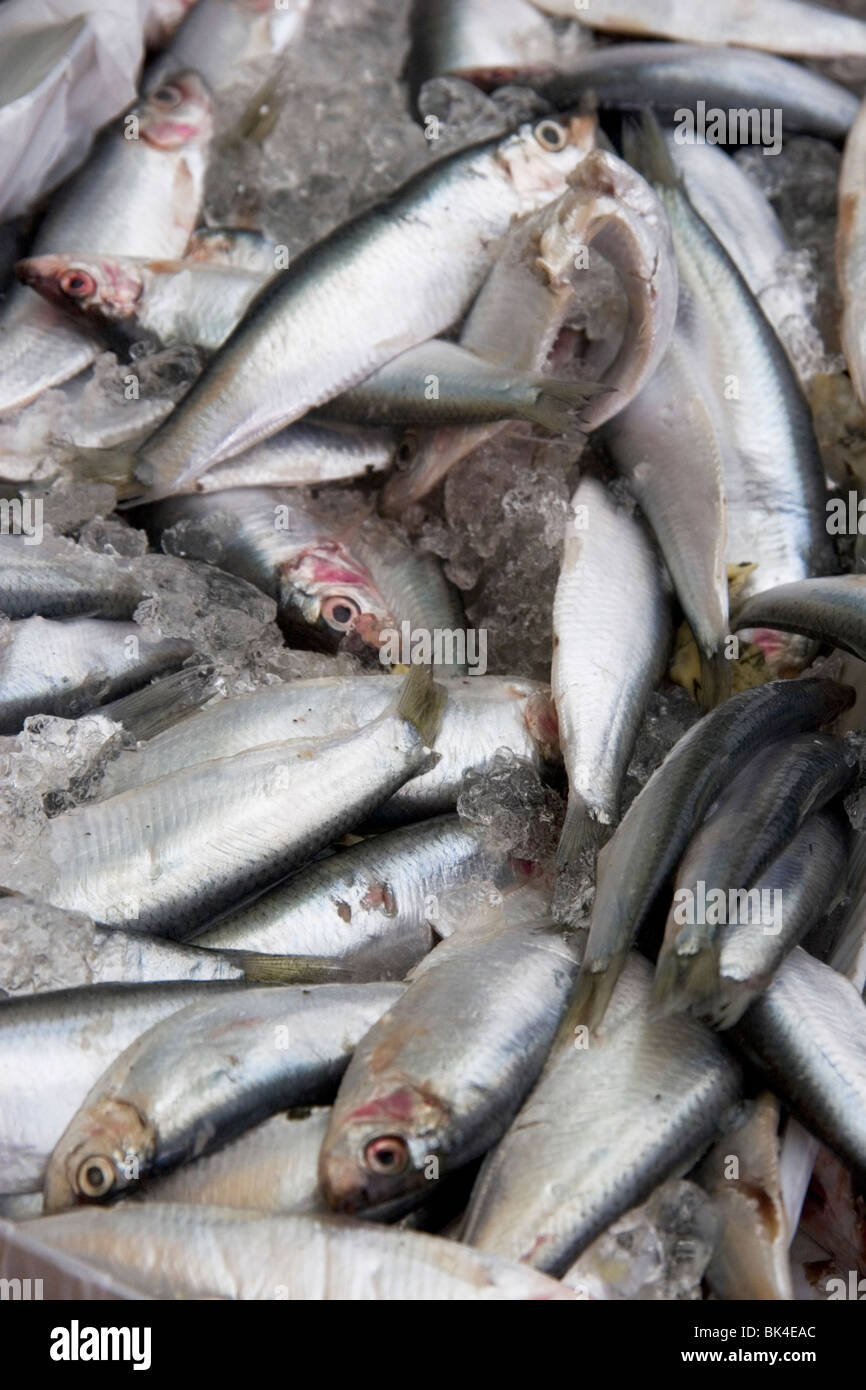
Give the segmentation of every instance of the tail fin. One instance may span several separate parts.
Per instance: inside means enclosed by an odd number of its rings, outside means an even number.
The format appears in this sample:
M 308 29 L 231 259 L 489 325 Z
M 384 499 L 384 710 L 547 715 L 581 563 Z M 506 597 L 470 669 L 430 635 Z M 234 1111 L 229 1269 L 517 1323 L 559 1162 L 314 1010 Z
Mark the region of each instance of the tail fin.
M 228 951 L 220 953 L 237 958 L 237 963 L 244 972 L 245 978 L 251 982 L 281 984 L 339 983 L 348 981 L 353 978 L 350 970 L 328 958 L 315 956 L 273 955 L 240 951 Z
M 524 418 L 543 427 L 555 434 L 566 434 L 579 425 L 584 408 L 599 396 L 613 389 L 602 384 L 537 377 L 539 390 L 535 401 L 524 410 Z
M 731 695 L 732 679 L 732 663 L 719 652 L 715 652 L 709 655 L 701 651 L 699 655 L 700 665 L 700 673 L 695 685 L 695 696 L 702 710 L 709 711 L 725 701 Z
M 573 795 L 570 799 L 556 854 L 555 862 L 557 871 L 562 872 L 594 858 L 612 832 L 613 826 L 600 821 L 590 810 L 581 797 Z
M 182 669 L 134 692 L 101 707 L 99 712 L 119 723 L 138 741 L 150 739 L 176 723 L 187 714 L 203 705 L 217 693 L 218 686 L 212 665 L 201 666 Z
M 684 185 L 669 153 L 662 128 L 653 111 L 648 108 L 642 111 L 639 118 L 624 121 L 622 131 L 622 146 L 624 158 L 651 184 L 680 189 Z
M 584 962 L 569 1015 L 573 1022 L 585 1024 L 594 1032 L 602 1022 L 627 957 L 628 951 L 619 951 L 605 961 L 597 961 L 594 968 Z
M 397 715 L 413 724 L 427 747 L 432 747 L 438 735 L 447 698 L 447 691 L 433 680 L 432 667 L 421 664 L 412 667 L 403 684 L 397 704 Z
M 718 987 L 717 953 L 711 941 L 702 940 L 696 953 L 685 956 L 672 951 L 661 953 L 656 964 L 654 984 L 654 999 L 662 1014 L 689 1013 L 699 1017 Z

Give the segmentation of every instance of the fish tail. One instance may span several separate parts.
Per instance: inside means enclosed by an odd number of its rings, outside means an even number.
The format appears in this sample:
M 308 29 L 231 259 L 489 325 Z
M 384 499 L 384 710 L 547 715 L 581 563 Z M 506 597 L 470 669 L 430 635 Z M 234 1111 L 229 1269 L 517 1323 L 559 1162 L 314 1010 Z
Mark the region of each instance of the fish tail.
M 184 668 L 152 683 L 139 690 L 100 707 L 100 713 L 120 724 L 138 741 L 149 739 L 175 724 L 188 713 L 203 706 L 218 691 L 213 666 L 205 664 L 197 667 Z
M 587 1025 L 591 1031 L 597 1030 L 603 1020 L 627 956 L 627 951 L 620 951 L 611 956 L 607 962 L 599 962 L 600 969 L 594 969 L 585 963 L 579 977 L 570 1012 L 570 1021 Z
M 326 957 L 287 955 L 274 955 L 240 951 L 225 953 L 239 957 L 237 961 L 247 980 L 262 983 L 287 984 L 303 984 L 341 982 L 351 978 L 351 971 Z
M 654 983 L 654 998 L 659 1011 L 666 1015 L 686 1012 L 699 1015 L 718 989 L 717 953 L 712 942 L 702 939 L 695 953 L 684 956 L 672 951 L 662 952 L 657 960 Z
M 682 187 L 682 181 L 668 150 L 662 128 L 654 112 L 648 108 L 642 111 L 639 117 L 626 120 L 623 124 L 622 137 L 623 157 L 652 184 L 673 188 Z
M 432 747 L 439 732 L 447 696 L 445 689 L 433 680 L 432 667 L 425 664 L 413 665 L 403 684 L 396 707 L 398 716 L 413 725 L 427 747 Z
M 731 693 L 732 677 L 732 663 L 726 659 L 723 653 L 716 651 L 708 654 L 700 650 L 699 655 L 700 671 L 695 685 L 695 696 L 702 710 L 709 711 L 725 701 Z
M 594 858 L 610 835 L 612 827 L 599 820 L 580 797 L 574 796 L 570 799 L 556 853 L 556 868 L 560 872 Z
M 611 388 L 595 383 L 571 381 L 539 377 L 537 381 L 538 391 L 534 401 L 523 410 L 524 418 L 543 427 L 554 434 L 565 434 L 574 429 L 575 425 L 580 423 L 583 410 L 591 401 Z

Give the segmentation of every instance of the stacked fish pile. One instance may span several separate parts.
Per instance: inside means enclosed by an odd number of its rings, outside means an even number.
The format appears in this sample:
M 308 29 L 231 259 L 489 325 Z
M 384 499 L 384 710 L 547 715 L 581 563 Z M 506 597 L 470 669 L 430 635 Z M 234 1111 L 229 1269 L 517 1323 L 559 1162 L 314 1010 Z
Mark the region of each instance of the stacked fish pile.
M 866 759 L 864 747 L 866 424 L 866 18 L 795 0 L 690 7 L 658 0 L 199 1 L 129 6 L 126 49 L 147 54 L 136 104 L 126 112 L 128 71 L 100 84 L 102 132 L 88 155 L 95 109 L 69 99 L 53 141 L 57 91 L 93 75 L 100 5 L 44 26 L 14 0 L 0 19 L 17 60 L 0 74 L 0 123 L 21 154 L 0 251 L 0 1041 L 0 1270 L 13 1278 L 18 1251 L 110 1297 L 277 1299 L 821 1299 L 866 1265 Z

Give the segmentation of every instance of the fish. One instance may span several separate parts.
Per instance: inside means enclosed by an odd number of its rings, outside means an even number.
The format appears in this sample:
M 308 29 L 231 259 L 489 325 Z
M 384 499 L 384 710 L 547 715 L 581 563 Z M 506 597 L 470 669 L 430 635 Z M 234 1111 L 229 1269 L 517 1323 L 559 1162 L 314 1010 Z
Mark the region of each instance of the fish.
M 178 68 L 195 67 L 215 93 L 228 91 L 247 65 L 277 60 L 290 46 L 301 38 L 312 0 L 285 0 L 277 6 L 269 0 L 199 0 L 174 35 L 168 49 L 150 68 L 147 79 L 149 83 L 160 80 Z
M 639 520 L 596 479 L 585 475 L 572 498 L 562 562 L 553 605 L 553 653 L 551 683 L 568 781 L 568 808 L 557 854 L 560 869 L 578 864 L 583 851 L 599 847 L 617 822 L 622 785 L 649 697 L 664 672 L 672 637 L 670 607 L 659 557 Z
M 286 739 L 311 740 L 360 729 L 385 711 L 394 697 L 394 677 L 366 675 L 290 681 L 213 703 L 192 712 L 137 748 L 125 751 L 104 768 L 98 794 L 103 799 L 217 757 L 227 757 Z M 411 779 L 374 813 L 379 826 L 397 825 L 453 811 L 467 771 L 489 765 L 498 750 L 505 747 L 539 773 L 559 760 L 557 718 L 547 685 L 519 677 L 469 676 L 441 681 L 448 695 L 436 741 L 439 763 Z
M 411 45 L 406 77 L 415 101 L 425 81 L 445 74 L 457 76 L 486 88 L 502 86 L 510 80 L 516 71 L 543 73 L 557 62 L 557 46 L 552 26 L 528 0 L 444 0 L 432 5 L 425 0 L 413 0 L 410 21 Z
M 847 832 L 839 816 L 830 810 L 810 815 L 795 836 L 750 888 L 779 895 L 783 907 L 781 929 L 777 932 L 756 931 L 753 925 L 745 923 L 729 925 L 722 938 L 718 954 L 718 971 L 713 992 L 702 1007 L 703 1016 L 720 1028 L 728 1028 L 738 1021 L 750 1003 L 766 988 L 784 958 L 832 908 L 844 885 L 847 856 Z
M 169 257 L 180 255 L 197 222 L 202 199 L 213 125 L 212 100 L 199 76 L 187 70 L 154 91 L 99 140 L 89 160 L 53 202 L 41 224 L 31 250 L 32 256 L 85 249 L 92 255 L 107 252 L 134 256 Z M 22 406 L 50 387 L 67 380 L 90 365 L 99 352 L 98 341 L 22 285 L 7 297 L 0 314 L 0 413 Z M 137 138 L 127 138 L 126 132 L 137 132 Z
M 240 487 L 292 487 L 313 486 L 380 474 L 392 465 L 398 444 L 397 432 L 386 429 L 359 429 L 313 423 L 304 418 L 229 461 L 209 469 L 188 485 L 191 491 L 205 493 L 228 491 Z
M 866 574 L 846 574 L 804 579 L 770 588 L 748 596 L 732 617 L 734 629 L 763 627 L 801 634 L 866 660 Z
M 502 853 L 486 849 L 477 835 L 451 814 L 365 839 L 334 856 L 318 862 L 198 936 L 195 944 L 212 950 L 326 956 L 351 971 L 352 979 L 401 979 L 434 947 L 434 934 L 440 915 L 440 900 L 457 899 L 468 884 L 485 882 L 501 889 L 527 876 Z
M 406 780 L 429 763 L 445 695 L 432 681 L 429 667 L 414 667 L 386 711 L 361 729 L 315 741 L 271 744 L 188 768 L 106 800 L 78 806 L 47 822 L 40 844 L 10 867 L 6 887 L 35 893 L 56 906 L 85 912 L 97 922 L 175 937 L 189 936 L 219 915 L 271 886 L 359 823 Z
M 318 1184 L 318 1156 L 330 1118 L 330 1106 L 300 1107 L 273 1116 L 247 1130 L 220 1149 L 143 1183 L 135 1195 L 139 1202 L 198 1204 L 278 1213 L 323 1214 L 328 1212 Z
M 575 6 L 572 0 L 532 0 L 540 9 L 557 16 L 572 18 L 596 30 L 610 33 L 653 37 L 705 44 L 733 45 L 813 59 L 866 56 L 866 23 L 826 6 L 809 4 L 799 0 L 761 0 L 760 6 L 740 0 L 727 0 L 704 14 L 677 0 L 654 0 L 650 5 L 633 0 L 592 0 L 591 6 Z
M 730 893 L 738 895 L 732 915 L 742 929 L 756 935 L 768 926 L 781 930 L 786 908 L 774 897 L 771 923 L 764 922 L 764 899 L 758 897 L 759 911 L 748 893 L 754 882 L 791 842 L 807 817 L 849 789 L 855 775 L 854 759 L 844 743 L 830 736 L 808 732 L 784 738 L 757 752 L 719 797 L 718 804 L 695 834 L 676 870 L 674 896 L 656 966 L 656 997 L 661 1007 L 673 1011 L 691 1009 L 700 1012 L 703 1001 L 718 988 L 720 944 L 727 939 Z M 705 895 L 703 908 L 694 905 L 701 902 L 701 884 Z
M 145 22 L 145 41 L 148 49 L 158 49 L 166 45 L 197 0 L 150 0 Z
M 242 952 L 210 950 L 118 928 L 100 926 L 83 914 L 64 912 L 31 898 L 12 893 L 0 899 L 0 999 L 88 985 L 146 983 L 151 982 L 261 979 L 255 957 Z M 308 958 L 267 962 L 274 980 L 284 984 L 334 982 L 347 975 L 330 961 Z
M 697 826 L 730 779 L 766 742 L 831 723 L 853 700 L 853 689 L 822 678 L 776 681 L 736 694 L 705 716 L 679 740 L 636 797 L 599 857 L 597 890 L 588 940 L 578 987 L 578 1013 L 593 1028 L 603 1019 L 610 993 L 629 948 L 661 888 L 672 873 Z
M 83 326 L 93 329 L 111 345 L 120 344 L 126 351 L 132 343 L 146 342 L 158 348 L 188 342 L 211 353 L 221 346 L 266 281 L 258 272 L 228 266 L 184 261 L 67 253 L 47 254 L 21 260 L 15 265 L 18 279 Z
M 267 1214 L 196 1205 L 124 1202 L 108 1208 L 95 1207 L 40 1218 L 27 1235 L 49 1252 L 78 1257 L 102 1271 L 116 1270 L 125 1282 L 151 1297 L 297 1301 L 368 1300 L 478 1301 L 527 1299 L 575 1300 L 576 1294 L 538 1272 L 467 1249 L 457 1243 L 415 1231 L 398 1230 L 328 1216 Z
M 687 286 L 699 308 L 702 321 L 713 330 L 703 338 L 706 355 L 700 362 L 715 395 L 720 430 L 727 434 L 732 446 L 726 456 L 727 560 L 730 565 L 756 564 L 744 582 L 743 593 L 754 592 L 818 572 L 831 573 L 836 563 L 826 526 L 824 475 L 809 408 L 784 349 L 733 262 L 692 207 L 679 182 L 657 123 L 647 116 L 639 129 L 631 125 L 624 136 L 626 152 L 656 189 L 670 219 L 680 278 Z
M 694 110 L 698 101 L 705 102 L 705 108 L 781 110 L 784 131 L 796 131 L 835 141 L 843 141 L 856 116 L 859 100 L 847 88 L 799 65 L 768 54 L 697 44 L 653 42 L 620 44 L 594 48 L 576 58 L 566 70 L 543 77 L 534 75 L 526 82 L 558 110 L 569 109 L 590 93 L 600 108 L 641 111 L 650 106 L 661 118 L 675 118 L 684 110 Z M 513 80 L 523 82 L 518 73 Z
M 0 643 L 0 734 L 17 734 L 28 716 L 42 714 L 74 717 L 92 710 L 107 700 L 117 698 L 180 666 L 195 653 L 192 642 L 176 638 L 149 638 L 136 623 L 87 618 L 59 620 L 34 617 L 10 623 Z
M 409 181 L 390 201 L 358 216 L 306 251 L 270 283 L 178 407 L 139 452 L 135 475 L 149 501 L 166 495 L 215 464 L 235 456 L 371 374 L 390 359 L 449 328 L 463 316 L 491 266 L 496 244 L 516 215 L 543 205 L 564 189 L 564 178 L 582 154 L 569 128 L 550 119 L 447 157 Z
M 200 226 L 191 234 L 183 253 L 183 261 L 204 265 L 231 267 L 257 273 L 265 278 L 272 274 L 276 265 L 277 245 L 263 233 L 252 228 L 242 227 L 220 227 Z
M 842 310 L 839 328 L 842 347 L 854 389 L 862 407 L 866 401 L 866 334 L 863 327 L 862 271 L 866 233 L 866 202 L 862 171 L 866 154 L 866 102 L 857 112 L 846 141 L 839 175 L 835 254 L 836 277 L 842 301 Z
M 160 1019 L 206 996 L 208 991 L 236 991 L 246 989 L 244 982 L 182 982 L 154 984 L 101 984 L 3 1000 L 0 1007 L 0 1185 L 6 1193 L 34 1192 L 42 1188 L 46 1163 L 59 1138 L 87 1094 L 104 1070 L 133 1040 Z
M 357 1045 L 340 1085 L 321 1152 L 319 1171 L 324 1198 L 335 1210 L 352 1214 L 390 1209 L 422 1200 L 436 1182 L 485 1153 L 502 1136 L 544 1065 L 576 972 L 577 958 L 566 937 L 528 912 L 526 920 L 511 924 L 495 911 L 488 920 L 460 928 L 410 973 L 405 992 Z
M 603 1034 L 591 1039 L 568 1012 L 540 1078 L 503 1138 L 484 1162 L 472 1194 L 461 1239 L 470 1246 L 561 1276 L 599 1233 L 649 1195 L 662 1180 L 685 1173 L 722 1127 L 727 1112 L 740 1096 L 740 1068 L 715 1035 L 697 1021 L 681 1016 L 660 1020 L 653 1017 L 651 967 L 643 958 L 632 952 L 615 989 Z
M 828 1146 L 861 1181 L 866 1177 L 866 1008 L 859 989 L 849 978 L 819 961 L 798 945 L 781 964 L 767 990 L 751 1005 L 732 1034 L 749 1059 L 758 1066 L 776 1094 L 810 1132 Z
M 103 1200 L 133 1190 L 141 1180 L 173 1169 L 221 1145 L 283 1108 L 330 1100 L 355 1045 L 381 1015 L 395 1004 L 403 990 L 397 983 L 292 987 L 251 986 L 242 995 L 201 1001 L 174 1016 L 173 1026 L 154 1025 L 113 1061 L 92 1088 L 56 1144 L 46 1170 L 44 1188 L 45 1211 L 54 1213 L 78 1202 Z
M 29 513 L 26 501 L 18 504 L 22 533 L 0 532 L 0 610 L 11 619 L 44 618 L 79 618 L 130 619 L 145 596 L 141 582 L 122 561 L 86 550 L 68 539 L 44 533 L 39 538 L 35 523 L 40 513 L 34 510 Z M 16 503 L 8 503 L 10 517 L 14 523 Z
M 738 1123 L 718 1140 L 700 1166 L 700 1182 L 711 1195 L 721 1219 L 720 1241 L 713 1253 L 706 1274 L 708 1286 L 718 1300 L 790 1301 L 793 1297 L 788 1247 L 790 1234 L 782 1195 L 778 1130 L 780 1118 L 778 1100 L 766 1090 L 752 1104 L 748 1102 Z
M 509 370 L 561 372 L 558 340 L 586 278 L 590 254 L 605 258 L 618 273 L 627 309 L 624 333 L 596 370 L 580 362 L 582 376 L 597 376 L 601 388 L 582 408 L 579 424 L 584 432 L 598 428 L 624 408 L 653 377 L 673 331 L 677 302 L 677 272 L 667 220 L 650 186 L 623 161 L 603 150 L 593 148 L 598 132 L 589 121 L 584 132 L 585 156 L 568 178 L 568 191 L 551 205 L 520 221 L 511 231 L 461 330 L 460 345 L 500 363 Z M 386 513 L 398 515 L 406 505 L 427 494 L 458 461 L 503 428 L 499 425 L 461 429 L 444 427 L 420 442 L 407 435 L 380 504 Z
M 246 487 L 204 495 L 170 498 L 145 511 L 140 520 L 168 552 L 208 561 L 256 585 L 277 602 L 279 622 L 287 636 L 320 650 L 334 650 L 348 634 L 377 651 L 383 629 L 393 628 L 395 620 L 371 573 L 355 552 L 351 533 L 345 541 L 316 509 L 288 490 Z

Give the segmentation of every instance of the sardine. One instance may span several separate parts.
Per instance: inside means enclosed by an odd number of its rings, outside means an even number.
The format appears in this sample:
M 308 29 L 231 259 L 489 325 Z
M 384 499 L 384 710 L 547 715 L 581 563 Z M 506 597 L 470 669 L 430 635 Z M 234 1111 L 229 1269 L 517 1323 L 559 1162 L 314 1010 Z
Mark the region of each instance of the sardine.
M 788 1251 L 789 1233 L 783 1200 L 779 1167 L 779 1103 L 771 1093 L 763 1092 L 734 1126 L 714 1146 L 698 1170 L 701 1183 L 712 1196 L 721 1218 L 721 1238 L 712 1256 L 705 1278 L 716 1299 L 781 1301 L 793 1299 Z
M 0 1005 L 0 1186 L 8 1193 L 36 1191 L 42 1184 L 45 1165 L 62 1132 L 102 1072 L 138 1036 L 162 1018 L 208 996 L 207 991 L 240 991 L 248 986 L 231 982 L 173 982 L 141 985 L 98 985 L 5 1000 Z
M 752 595 L 734 612 L 733 625 L 735 629 L 763 627 L 802 634 L 866 660 L 866 574 L 845 574 L 837 576 L 804 579 L 798 582 L 786 583 Z
M 722 936 L 718 956 L 718 973 L 714 991 L 703 1007 L 703 1014 L 717 1027 L 726 1028 L 736 1023 L 750 1003 L 767 987 L 783 959 L 830 910 L 844 886 L 847 854 L 847 835 L 841 819 L 830 811 L 810 816 L 791 841 L 751 887 L 761 894 L 777 894 L 781 909 L 780 930 L 758 930 L 751 922 L 729 925 Z
M 194 652 L 193 644 L 183 639 L 148 638 L 138 624 L 87 618 L 58 621 L 35 617 L 11 623 L 0 639 L 0 734 L 17 734 L 28 716 L 43 713 L 73 718 L 140 687 L 156 677 L 181 666 Z
M 675 873 L 673 904 L 667 915 L 665 935 L 656 966 L 656 998 L 666 1009 L 701 1011 L 704 1001 L 716 991 L 719 981 L 719 953 L 728 933 L 729 904 L 734 893 L 733 913 L 743 929 L 756 934 L 768 927 L 781 930 L 785 904 L 765 923 L 762 904 L 756 913 L 748 889 L 790 842 L 808 816 L 848 789 L 855 775 L 854 759 L 842 741 L 823 734 L 805 733 L 777 741 L 755 755 L 721 795 L 718 805 L 693 837 Z
M 104 769 L 100 795 L 112 796 L 217 757 L 227 757 L 286 739 L 311 740 L 360 729 L 385 711 L 394 697 L 394 677 L 373 675 L 292 681 L 205 706 L 134 750 L 124 751 Z M 498 749 L 506 748 L 539 771 L 559 758 L 556 714 L 547 687 L 538 682 L 515 677 L 473 676 L 443 681 L 448 696 L 435 745 L 440 761 L 428 771 L 419 773 L 375 812 L 378 824 L 421 820 L 454 809 L 467 770 L 489 765 Z
M 216 949 L 329 957 L 352 972 L 352 979 L 400 979 L 433 948 L 441 898 L 457 894 L 462 886 L 474 881 L 503 886 L 522 877 L 520 869 L 503 854 L 486 850 L 472 830 L 463 827 L 456 816 L 446 816 L 364 840 L 331 858 L 315 864 L 197 937 L 196 945 Z
M 88 913 L 95 921 L 176 937 L 190 936 L 221 913 L 265 890 L 359 823 L 411 776 L 429 764 L 444 695 L 430 680 L 430 668 L 414 667 L 393 705 L 361 730 L 311 742 L 273 744 L 203 763 L 104 801 L 79 806 L 47 822 L 40 845 L 12 867 L 6 887 L 34 892 L 57 906 Z
M 141 450 L 135 476 L 151 498 L 165 495 L 211 466 L 237 454 L 363 379 L 393 357 L 447 329 L 462 317 L 489 270 L 497 240 L 506 231 L 513 216 L 543 205 L 563 190 L 565 177 L 581 156 L 569 128 L 549 119 L 452 156 L 414 178 L 389 202 L 354 219 L 305 252 L 267 288 L 175 412 Z
M 294 42 L 300 38 L 312 0 L 285 0 L 277 6 L 270 0 L 198 0 L 174 36 L 168 49 L 149 70 L 148 79 L 150 83 L 181 67 L 195 67 L 216 93 L 227 90 L 233 83 L 242 79 L 244 66 L 277 59 Z
M 427 0 L 414 0 L 410 19 L 411 51 L 406 74 L 411 92 L 415 98 L 424 82 L 440 75 L 455 75 L 485 87 L 496 87 L 507 83 L 515 73 L 543 72 L 556 62 L 557 48 L 552 24 L 527 0 L 454 0 L 439 0 L 433 5 Z
M 79 1201 L 96 1201 L 133 1189 L 142 1180 L 173 1169 L 221 1145 L 281 1109 L 330 1100 L 356 1044 L 403 992 L 399 984 L 250 988 L 229 998 L 203 1000 L 176 1015 L 173 1027 L 153 1026 L 113 1062 L 98 1080 L 59 1139 L 45 1172 L 45 1211 L 58 1211 Z
M 397 433 L 384 429 L 349 429 L 310 423 L 304 418 L 236 457 L 203 473 L 189 486 L 191 491 L 209 493 L 244 487 L 284 487 L 313 486 L 373 475 L 391 466 L 397 446 Z
M 472 1251 L 454 1242 L 421 1233 L 330 1217 L 265 1214 L 194 1205 L 125 1202 L 106 1209 L 93 1208 L 43 1218 L 27 1227 L 29 1239 L 43 1243 L 46 1250 L 77 1256 L 101 1271 L 117 1271 L 118 1276 L 151 1297 L 302 1301 L 385 1300 L 461 1301 L 577 1299 L 574 1293 L 536 1271 Z
M 659 558 L 643 526 L 595 478 L 584 477 L 574 495 L 553 611 L 554 648 L 551 681 L 569 787 L 568 811 L 558 852 L 559 867 L 578 864 L 582 849 L 600 845 L 618 819 L 621 788 L 647 702 L 665 669 L 671 641 L 670 607 Z
M 852 689 L 822 678 L 772 682 L 731 697 L 687 732 L 677 743 L 634 800 L 615 833 L 599 856 L 597 893 L 579 987 L 579 1010 L 593 1026 L 602 1019 L 612 988 L 630 946 L 657 895 L 678 862 L 692 834 L 723 787 L 765 742 L 829 723 L 854 701 Z
M 68 539 L 43 534 L 40 539 L 29 521 L 26 502 L 21 504 L 22 534 L 0 533 L 0 610 L 12 619 L 26 619 L 37 615 L 47 618 L 86 618 L 129 619 L 144 597 L 141 583 L 120 560 L 88 551 Z M 14 520 L 15 504 L 9 503 L 10 515 Z
M 599 47 L 579 57 L 567 71 L 545 78 L 531 77 L 526 81 L 557 109 L 569 109 L 590 92 L 601 107 L 640 111 L 650 105 L 660 116 L 673 118 L 684 109 L 694 109 L 699 99 L 708 108 L 782 110 L 783 128 L 838 141 L 843 140 L 857 113 L 858 99 L 846 88 L 797 64 L 763 53 L 676 43 L 630 43 Z M 523 81 L 518 73 L 513 80 Z
M 325 1198 L 337 1210 L 353 1213 L 421 1200 L 438 1180 L 484 1153 L 502 1136 L 541 1070 L 551 1045 L 576 972 L 577 959 L 566 937 L 536 919 L 509 925 L 494 912 L 492 920 L 458 930 L 411 973 L 404 995 L 383 1015 L 357 1047 L 339 1089 L 320 1157 L 320 1177 Z
M 156 90 L 101 139 L 87 164 L 58 196 L 43 221 L 32 248 L 32 255 L 86 249 L 91 255 L 104 252 L 146 257 L 179 256 L 196 224 L 202 199 L 212 125 L 211 99 L 198 76 L 187 71 Z M 99 351 L 96 340 L 24 286 L 7 297 L 0 320 L 0 412 L 26 404 L 42 391 L 77 374 L 92 362 Z
M 681 1016 L 659 1020 L 652 1016 L 651 968 L 643 958 L 632 952 L 616 987 L 603 1034 L 592 1039 L 567 1015 L 542 1076 L 505 1135 L 484 1163 L 471 1199 L 462 1238 L 468 1244 L 560 1275 L 603 1229 L 642 1200 L 665 1178 L 684 1173 L 716 1134 L 726 1112 L 739 1096 L 741 1080 L 738 1066 L 715 1036 L 699 1022 Z
M 773 1089 L 813 1135 L 822 1140 L 862 1181 L 866 1175 L 866 1004 L 850 979 L 796 947 L 781 965 L 767 991 L 751 1005 L 736 1027 L 734 1035 L 750 1059 L 758 1064 Z
M 138 1201 L 201 1204 L 247 1210 L 317 1214 L 328 1211 L 318 1184 L 318 1157 L 330 1118 L 330 1107 L 301 1108 L 275 1115 L 250 1129 L 214 1153 L 200 1157 L 168 1173 L 144 1182 L 137 1194 Z
M 706 44 L 733 45 L 810 58 L 866 57 L 866 23 L 828 7 L 794 0 L 723 0 L 708 11 L 698 10 L 680 0 L 653 0 L 648 4 L 633 0 L 595 0 L 587 7 L 575 6 L 572 0 L 532 0 L 540 9 L 552 14 L 575 19 L 593 29 L 624 35 L 646 36 Z
M 702 319 L 713 331 L 703 339 L 707 357 L 700 364 L 717 402 L 719 423 L 733 445 L 726 458 L 726 492 L 728 527 L 727 558 L 729 564 L 756 563 L 758 568 L 745 580 L 746 593 L 833 569 L 835 561 L 826 528 L 824 475 L 808 405 L 781 344 L 730 258 L 692 207 L 678 180 L 657 123 L 645 119 L 640 133 L 631 128 L 626 141 L 629 156 L 654 185 L 670 217 L 680 276 L 695 300 Z

